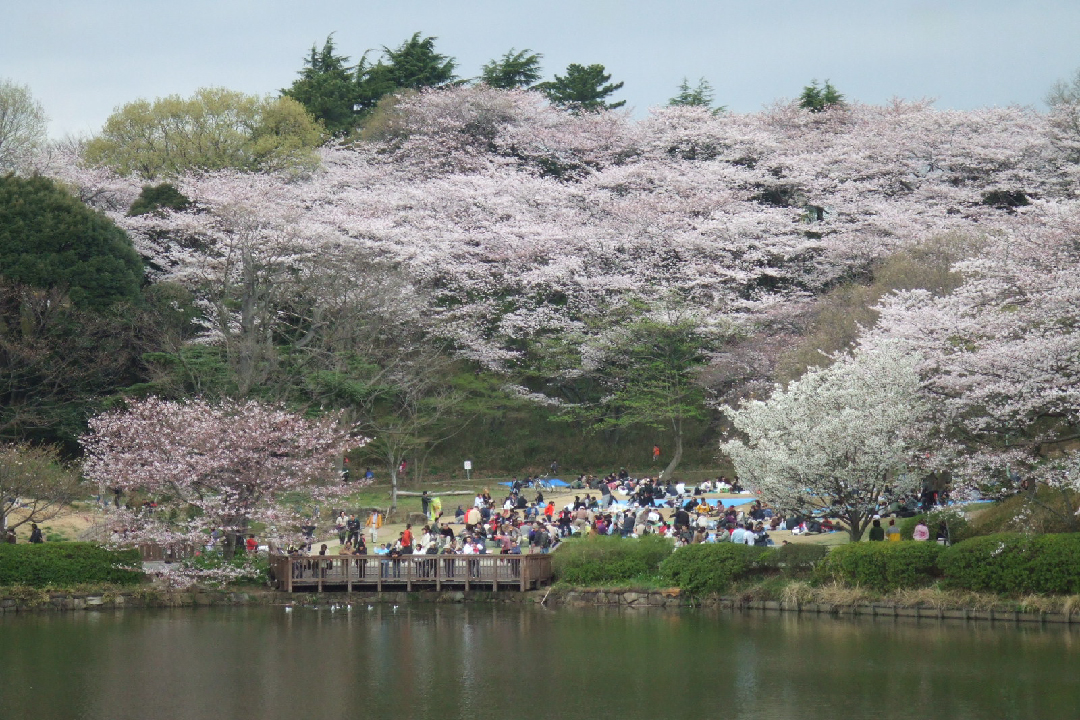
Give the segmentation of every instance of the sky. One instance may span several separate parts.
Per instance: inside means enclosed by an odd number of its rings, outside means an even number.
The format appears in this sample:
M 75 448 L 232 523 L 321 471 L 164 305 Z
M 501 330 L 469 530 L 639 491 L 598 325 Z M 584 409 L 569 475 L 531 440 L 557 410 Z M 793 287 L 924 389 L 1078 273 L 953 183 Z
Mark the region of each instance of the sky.
M 546 80 L 572 63 L 601 63 L 624 88 L 612 99 L 625 99 L 637 117 L 668 101 L 683 78 L 706 78 L 714 87 L 717 102 L 736 112 L 755 112 L 781 99 L 794 98 L 812 79 L 828 80 L 850 100 L 878 105 L 892 98 L 934 98 L 941 109 L 964 109 L 1017 103 L 1042 108 L 1047 89 L 1080 68 L 1080 0 L 743 0 L 472 0 L 183 0 L 0 0 L 0 77 L 28 86 L 47 111 L 53 138 L 97 132 L 114 108 L 136 99 L 189 94 L 203 86 L 221 86 L 250 93 L 274 93 L 291 84 L 310 48 L 333 33 L 338 51 L 355 59 L 370 49 L 375 58 L 383 46 L 395 47 L 417 31 L 438 38 L 435 49 L 458 60 L 460 77 L 475 77 L 484 63 L 514 48 L 542 53 Z

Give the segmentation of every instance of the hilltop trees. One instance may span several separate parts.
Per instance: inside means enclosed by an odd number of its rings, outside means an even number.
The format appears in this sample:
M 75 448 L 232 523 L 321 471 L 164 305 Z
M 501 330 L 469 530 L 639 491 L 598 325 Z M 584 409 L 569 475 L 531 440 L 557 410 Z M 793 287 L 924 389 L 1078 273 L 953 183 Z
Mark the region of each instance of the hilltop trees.
M 0 176 L 21 169 L 26 165 L 33 153 L 45 140 L 48 119 L 41 104 L 34 99 L 28 87 L 16 84 L 6 79 L 0 79 Z
M 358 102 L 357 84 L 353 69 L 347 65 L 349 58 L 336 54 L 332 34 L 326 38 L 321 51 L 313 45 L 298 78 L 282 94 L 299 102 L 316 120 L 320 121 L 331 135 L 339 135 L 354 129 L 356 114 L 354 104 Z
M 704 77 L 700 78 L 696 86 L 691 88 L 685 76 L 679 86 L 679 93 L 668 101 L 669 106 L 692 107 L 699 107 L 713 109 L 714 93 L 712 86 Z M 715 108 L 716 112 L 722 111 L 723 107 Z
M 813 113 L 820 113 L 835 107 L 840 107 L 844 105 L 844 96 L 826 79 L 822 85 L 815 78 L 810 85 L 805 86 L 799 98 L 799 107 Z
M 540 90 L 554 105 L 576 113 L 616 109 L 626 105 L 625 101 L 608 102 L 607 98 L 623 87 L 624 82 L 610 83 L 611 77 L 602 64 L 582 65 L 575 63 L 568 65 L 565 76 L 555 75 L 553 80 L 535 85 L 535 89 Z
M 479 80 L 490 87 L 507 90 L 521 88 L 529 88 L 541 78 L 540 61 L 543 56 L 526 49 L 517 52 L 512 48 L 498 60 L 493 60 L 484 65 Z
M 229 168 L 249 170 L 276 170 L 313 167 L 318 161 L 313 151 L 322 141 L 323 129 L 298 102 L 288 97 L 262 98 L 220 88 L 202 88 L 190 98 L 171 96 L 150 101 L 140 99 L 116 109 L 100 133 L 87 143 L 84 156 L 88 162 L 107 166 L 122 175 L 135 175 L 146 180 L 174 176 L 189 171 L 211 171 Z

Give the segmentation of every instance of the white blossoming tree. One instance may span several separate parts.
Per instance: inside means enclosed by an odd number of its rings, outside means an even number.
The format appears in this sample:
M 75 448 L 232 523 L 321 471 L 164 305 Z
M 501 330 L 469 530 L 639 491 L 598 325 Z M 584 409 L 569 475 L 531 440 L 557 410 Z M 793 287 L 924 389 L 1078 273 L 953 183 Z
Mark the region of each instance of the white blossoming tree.
M 728 412 L 740 436 L 722 444 L 722 449 L 732 460 L 740 480 L 768 502 L 784 510 L 808 513 L 825 510 L 845 521 L 852 541 L 858 541 L 874 516 L 895 497 L 919 490 L 919 475 L 909 471 L 926 438 L 927 402 L 921 398 L 916 356 L 900 352 L 897 345 L 882 345 L 875 349 L 859 349 L 826 368 L 812 368 L 801 378 L 775 390 L 768 400 L 752 400 Z

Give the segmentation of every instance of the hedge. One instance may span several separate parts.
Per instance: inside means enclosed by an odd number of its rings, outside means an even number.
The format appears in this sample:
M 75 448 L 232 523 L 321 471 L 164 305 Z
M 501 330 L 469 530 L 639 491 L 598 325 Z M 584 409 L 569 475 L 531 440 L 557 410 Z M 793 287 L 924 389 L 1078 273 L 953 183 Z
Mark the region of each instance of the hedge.
M 553 574 L 556 580 L 576 585 L 593 585 L 632 580 L 648 576 L 655 576 L 662 561 L 670 555 L 674 548 L 673 542 L 656 535 L 647 535 L 637 539 L 624 539 L 617 536 L 593 536 L 563 541 L 552 555 Z
M 1031 536 L 1013 533 L 1001 533 L 971 539 L 946 549 L 938 560 L 948 586 L 960 589 L 1011 594 L 1042 593 L 1080 593 L 1080 534 L 1052 534 Z
M 816 567 L 828 554 L 829 550 L 828 546 L 812 544 L 790 544 L 767 548 L 757 561 L 758 567 L 769 570 L 777 570 L 789 577 L 812 573 Z
M 110 550 L 91 543 L 71 543 L 24 544 L 18 545 L 0 544 L 0 585 L 19 585 L 35 587 L 67 587 L 84 583 L 108 583 L 122 585 L 133 585 L 142 582 L 144 578 L 141 568 L 141 555 L 137 549 L 125 550 Z
M 876 542 L 852 543 L 834 548 L 820 565 L 818 571 L 822 577 L 842 582 L 850 586 L 862 587 L 883 592 L 926 585 L 931 583 L 938 574 L 937 559 L 943 548 L 933 541 L 925 542 Z
M 765 548 L 729 543 L 705 543 L 682 547 L 660 564 L 661 577 L 677 586 L 690 595 L 700 595 L 723 592 L 729 588 L 732 582 L 750 573 L 765 552 Z

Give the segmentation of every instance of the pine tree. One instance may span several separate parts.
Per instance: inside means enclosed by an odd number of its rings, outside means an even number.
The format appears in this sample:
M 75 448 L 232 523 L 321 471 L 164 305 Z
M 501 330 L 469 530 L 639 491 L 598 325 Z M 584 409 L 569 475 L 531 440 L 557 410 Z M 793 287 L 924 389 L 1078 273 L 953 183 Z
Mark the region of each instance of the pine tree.
M 535 84 L 541 78 L 540 64 L 541 54 L 533 53 L 528 49 L 517 52 L 512 47 L 502 58 L 491 61 L 483 66 L 480 81 L 493 88 L 504 89 L 527 88 Z
M 804 88 L 799 99 L 800 107 L 814 113 L 819 113 L 837 107 L 842 107 L 845 103 L 844 96 L 827 80 L 821 86 L 815 78 L 812 83 Z
M 567 67 L 565 76 L 554 75 L 556 79 L 534 86 L 544 93 L 552 104 L 576 113 L 615 109 L 625 105 L 625 100 L 614 103 L 607 102 L 606 98 L 623 87 L 624 82 L 609 84 L 611 77 L 601 63 L 585 66 L 578 64 L 572 64 Z
M 323 48 L 319 50 L 313 45 L 299 77 L 290 88 L 283 90 L 282 94 L 291 97 L 301 103 L 313 117 L 322 121 L 328 132 L 335 135 L 346 133 L 355 127 L 356 121 L 354 107 L 358 100 L 358 92 L 352 69 L 348 65 L 348 57 L 335 54 L 332 34 L 326 38 Z
M 686 106 L 711 108 L 714 100 L 714 92 L 712 86 L 704 77 L 700 78 L 696 87 L 691 88 L 685 76 L 679 86 L 679 93 L 668 101 L 669 106 Z M 721 106 L 712 110 L 716 112 L 722 112 L 725 108 Z

